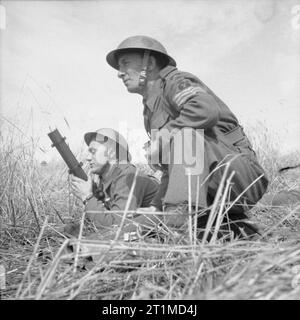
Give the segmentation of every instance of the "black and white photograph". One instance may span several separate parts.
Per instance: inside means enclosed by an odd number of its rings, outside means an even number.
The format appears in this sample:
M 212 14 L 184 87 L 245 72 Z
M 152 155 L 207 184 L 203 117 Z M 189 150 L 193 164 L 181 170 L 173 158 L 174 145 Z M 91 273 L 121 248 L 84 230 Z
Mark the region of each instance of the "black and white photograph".
M 202 310 L 197 300 L 298 300 L 300 296 L 300 0 L 0 0 L 0 300 L 93 300 L 98 302 L 97 317 L 180 316 L 198 317 Z M 134 304 L 146 300 L 147 304 Z

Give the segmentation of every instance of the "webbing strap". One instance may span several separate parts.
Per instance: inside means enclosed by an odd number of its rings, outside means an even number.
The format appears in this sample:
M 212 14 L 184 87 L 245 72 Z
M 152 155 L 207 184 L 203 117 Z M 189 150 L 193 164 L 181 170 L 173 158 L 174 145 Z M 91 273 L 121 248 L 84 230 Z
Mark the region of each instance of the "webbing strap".
M 149 50 L 145 50 L 144 53 L 142 64 L 142 71 L 140 72 L 139 83 L 140 86 L 144 86 L 146 82 L 147 74 L 147 70 L 149 58 L 150 52 Z

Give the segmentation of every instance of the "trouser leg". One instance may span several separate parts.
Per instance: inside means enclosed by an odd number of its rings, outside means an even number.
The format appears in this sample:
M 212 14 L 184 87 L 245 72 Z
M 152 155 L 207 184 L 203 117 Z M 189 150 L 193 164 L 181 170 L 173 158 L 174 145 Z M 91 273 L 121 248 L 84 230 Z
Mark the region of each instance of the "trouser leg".
M 204 182 L 209 173 L 209 160 L 205 152 L 205 141 L 203 137 L 194 131 L 191 139 L 182 142 L 181 149 L 179 153 L 176 144 L 172 143 L 171 148 L 170 164 L 168 166 L 168 184 L 164 199 L 164 205 L 175 205 L 191 201 L 191 204 L 195 206 L 197 204 L 202 207 L 206 207 L 207 205 L 206 199 L 207 189 L 207 183 Z M 180 133 L 183 138 L 185 133 Z M 174 138 L 173 142 L 179 141 Z
M 233 209 L 239 211 L 238 207 L 249 206 L 256 204 L 261 198 L 267 189 L 268 181 L 264 175 L 264 171 L 252 155 L 242 154 L 217 141 L 204 140 L 204 154 L 200 161 L 204 161 L 200 175 L 191 175 L 191 199 L 192 205 L 196 205 L 197 196 L 199 200 L 198 202 L 200 207 L 205 207 L 212 204 L 223 177 L 227 162 L 229 166 L 225 182 L 232 172 L 235 171 L 231 181 L 231 185 L 228 200 L 232 202 L 236 200 L 236 204 Z M 168 167 L 168 185 L 164 200 L 164 204 L 171 204 L 175 205 L 184 202 L 188 202 L 189 198 L 189 182 L 186 170 L 187 166 L 183 163 L 179 164 L 170 163 Z M 197 187 L 197 179 L 199 179 L 199 193 L 196 195 Z
M 262 176 L 263 172 L 260 166 L 245 155 L 233 155 L 229 161 L 229 166 L 227 176 L 227 178 L 234 172 L 231 182 L 230 190 L 228 196 L 228 201 L 234 204 L 230 210 L 233 213 L 240 213 L 246 211 L 258 202 L 266 191 L 268 184 L 266 177 Z M 208 204 L 211 204 L 214 200 L 223 175 L 226 167 L 220 167 L 210 177 L 208 184 Z
M 227 214 L 230 220 L 240 220 L 247 219 L 246 211 L 252 206 L 258 202 L 267 189 L 268 182 L 262 169 L 253 155 L 240 153 L 231 146 L 231 148 L 218 141 L 207 139 L 205 142 L 204 164 L 202 173 L 198 176 L 191 176 L 191 201 L 194 208 L 198 202 L 198 207 L 206 208 L 212 205 L 214 201 L 224 173 L 227 162 L 229 166 L 225 180 L 224 187 L 229 176 L 234 170 L 234 173 L 227 199 L 227 204 L 234 204 Z M 186 166 L 182 164 L 171 164 L 169 166 L 169 177 L 168 186 L 164 200 L 164 204 L 170 206 L 175 206 L 182 203 L 188 203 L 189 199 L 188 177 L 185 170 Z M 200 219 L 199 224 L 205 227 L 208 218 L 209 210 Z M 197 194 L 197 179 L 199 179 L 199 193 Z M 187 220 L 182 218 L 182 224 Z M 178 218 L 174 217 L 178 223 Z M 197 202 L 197 196 L 200 201 Z
M 268 185 L 268 181 L 264 174 L 263 170 L 253 155 L 235 153 L 229 154 L 230 151 L 226 146 L 222 146 L 229 155 L 227 161 L 229 164 L 227 179 L 233 171 L 234 173 L 231 183 L 231 188 L 227 198 L 228 205 L 233 204 L 224 217 L 220 230 L 230 230 L 234 233 L 234 237 L 243 238 L 246 236 L 250 238 L 260 233 L 258 226 L 249 220 L 246 212 L 261 199 L 266 190 Z M 208 205 L 212 205 L 215 199 L 216 194 L 225 170 L 225 166 L 221 166 L 219 165 L 209 179 L 207 198 Z M 208 218 L 208 213 L 198 220 L 199 226 L 201 228 L 205 228 Z M 220 149 L 216 151 L 220 153 Z

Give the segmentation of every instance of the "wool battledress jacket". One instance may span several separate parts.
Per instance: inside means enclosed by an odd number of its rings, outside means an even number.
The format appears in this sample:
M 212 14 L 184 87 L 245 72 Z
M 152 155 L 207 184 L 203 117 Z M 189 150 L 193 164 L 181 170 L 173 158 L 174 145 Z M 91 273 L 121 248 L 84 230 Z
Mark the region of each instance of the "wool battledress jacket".
M 91 221 L 99 228 L 105 228 L 109 229 L 113 226 L 119 226 L 122 219 L 124 209 L 125 209 L 133 182 L 136 171 L 136 167 L 129 163 L 123 164 L 114 165 L 105 180 L 100 176 L 101 189 L 104 194 L 103 199 L 98 199 L 96 194 L 87 202 L 85 208 L 87 218 Z M 138 208 L 149 207 L 155 194 L 157 193 L 159 185 L 158 181 L 153 177 L 140 172 L 137 175 L 136 183 L 131 201 L 130 200 L 129 211 L 135 210 Z M 143 224 L 148 222 L 144 216 L 136 215 L 131 220 L 131 216 L 129 213 L 124 230 L 131 231 L 136 229 L 132 221 Z
M 197 175 L 191 177 L 192 202 L 194 206 L 197 202 L 200 207 L 206 207 L 212 204 L 224 172 L 226 166 L 221 164 L 229 163 L 228 177 L 234 172 L 230 188 L 229 200 L 234 201 L 238 198 L 236 202 L 238 210 L 245 210 L 248 205 L 254 205 L 266 191 L 268 181 L 263 169 L 260 165 L 251 144 L 239 123 L 237 118 L 223 101 L 214 94 L 202 81 L 192 74 L 180 71 L 176 67 L 168 66 L 160 71 L 160 77 L 154 84 L 152 90 L 143 98 L 144 110 L 144 123 L 146 131 L 153 141 L 156 137 L 151 132 L 164 129 L 175 133 L 171 134 L 170 143 L 177 132 L 186 128 L 200 129 L 203 133 L 203 170 L 199 175 L 201 188 L 197 189 Z M 169 164 L 162 164 L 163 175 L 159 189 L 153 199 L 152 204 L 174 205 L 188 201 L 188 180 L 184 164 L 175 163 L 171 155 Z

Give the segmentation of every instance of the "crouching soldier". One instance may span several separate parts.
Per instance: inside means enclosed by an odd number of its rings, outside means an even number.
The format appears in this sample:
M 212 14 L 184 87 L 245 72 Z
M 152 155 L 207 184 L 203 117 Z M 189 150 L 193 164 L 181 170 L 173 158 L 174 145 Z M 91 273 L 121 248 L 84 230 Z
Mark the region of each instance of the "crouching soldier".
M 137 169 L 131 162 L 131 156 L 129 152 L 127 143 L 123 136 L 113 129 L 107 128 L 103 128 L 93 132 L 89 132 L 85 134 L 84 139 L 88 147 L 88 155 L 87 160 L 90 167 L 89 176 L 89 180 L 85 181 L 72 175 L 71 182 L 71 187 L 74 195 L 85 203 L 86 219 L 93 223 L 96 228 L 101 230 L 101 234 L 111 233 L 112 228 L 120 225 Z M 136 178 L 136 182 L 132 197 L 130 200 L 129 210 L 133 211 L 139 208 L 149 207 L 153 200 L 154 195 L 158 192 L 158 183 L 155 178 L 139 172 Z M 128 214 L 122 230 L 122 234 L 125 240 L 132 235 L 134 238 L 138 228 L 140 227 L 145 230 L 155 227 L 155 223 L 151 217 L 144 215 L 136 215 Z M 78 236 L 79 226 L 67 225 L 64 232 Z
M 189 199 L 189 189 L 194 191 L 190 202 L 196 208 L 199 198 L 199 205 L 197 209 L 209 208 L 214 202 L 225 168 L 224 163 L 229 164 L 228 177 L 233 173 L 229 195 L 229 202 L 233 205 L 224 221 L 224 227 L 232 230 L 237 237 L 251 236 L 257 233 L 258 229 L 248 219 L 246 213 L 247 209 L 257 203 L 265 192 L 268 184 L 264 171 L 258 162 L 256 155 L 237 118 L 225 103 L 209 88 L 193 74 L 180 71 L 176 68 L 176 62 L 167 52 L 163 45 L 156 40 L 146 36 L 134 36 L 125 40 L 114 50 L 108 53 L 106 58 L 109 65 L 118 70 L 118 76 L 123 82 L 128 92 L 138 94 L 143 97 L 143 110 L 145 128 L 151 139 L 151 146 L 149 153 L 149 159 L 169 157 L 168 161 L 158 163 L 163 172 L 160 188 L 158 194 L 163 204 L 163 210 L 169 214 L 168 224 L 177 227 L 187 222 L 186 215 L 178 216 L 177 212 L 184 212 Z M 175 143 L 177 134 L 183 136 L 186 128 L 203 131 L 203 150 L 198 160 L 204 164 L 201 174 L 193 175 L 189 187 L 184 162 L 180 163 L 174 158 L 174 154 L 178 154 Z M 158 132 L 164 131 L 169 132 L 169 138 L 162 142 L 156 138 Z M 199 227 L 205 229 L 208 217 L 208 213 L 199 217 Z M 153 203 L 149 210 L 162 210 Z M 198 176 L 201 188 L 196 194 Z M 194 149 L 192 140 L 188 145 Z M 170 149 L 169 156 L 165 155 Z

